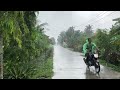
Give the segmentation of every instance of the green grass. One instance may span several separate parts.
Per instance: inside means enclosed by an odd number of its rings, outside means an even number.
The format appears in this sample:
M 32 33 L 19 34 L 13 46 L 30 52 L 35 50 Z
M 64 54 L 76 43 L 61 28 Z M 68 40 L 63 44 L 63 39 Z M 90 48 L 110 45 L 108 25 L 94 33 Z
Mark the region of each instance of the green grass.
M 120 72 L 120 65 L 117 66 L 112 64 L 108 63 L 104 60 L 100 60 L 100 64 L 104 65 L 105 66 L 106 66 L 106 62 L 107 63 L 107 67 L 112 68 L 110 69 L 114 70 L 118 72 Z
M 40 67 L 38 70 L 38 71 L 34 77 L 32 78 L 34 78 L 37 79 L 35 78 L 40 79 L 51 79 L 53 75 L 53 59 L 52 58 L 48 58 L 48 60 L 41 66 Z

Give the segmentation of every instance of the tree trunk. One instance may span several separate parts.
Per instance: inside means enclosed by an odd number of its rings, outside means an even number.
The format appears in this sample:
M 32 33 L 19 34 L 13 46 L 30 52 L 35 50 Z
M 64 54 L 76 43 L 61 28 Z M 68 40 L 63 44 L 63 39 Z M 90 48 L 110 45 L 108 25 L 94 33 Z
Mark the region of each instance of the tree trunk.
M 0 79 L 3 79 L 3 37 L 4 36 L 0 35 Z

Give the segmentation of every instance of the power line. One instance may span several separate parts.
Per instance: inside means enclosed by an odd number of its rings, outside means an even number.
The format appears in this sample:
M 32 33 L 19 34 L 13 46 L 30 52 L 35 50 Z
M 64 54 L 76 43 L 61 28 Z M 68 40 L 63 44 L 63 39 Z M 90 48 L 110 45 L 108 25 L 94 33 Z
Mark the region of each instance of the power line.
M 98 25 L 96 26 L 99 27 L 105 25 L 107 23 L 112 22 L 112 18 L 110 22 L 110 18 L 108 21 Z M 107 16 L 113 14 L 114 12 L 111 13 L 107 15 Z M 116 13 L 120 13 L 120 12 L 115 11 Z M 101 18 L 101 20 L 106 17 L 105 15 L 105 17 Z M 95 24 L 97 24 L 96 22 Z M 98 21 L 98 23 L 99 23 L 99 22 Z M 113 22 L 113 24 L 114 24 L 114 23 Z M 111 26 L 112 26 L 112 25 L 111 24 Z
M 110 15 L 114 13 L 116 11 L 114 11 L 104 17 L 92 23 L 91 24 L 95 23 L 101 20 Z
M 100 16 L 101 17 L 109 11 L 107 11 L 100 14 L 101 15 L 96 16 L 96 18 L 97 20 Z M 93 17 L 92 22 L 96 20 L 94 18 Z
M 101 20 L 105 18 L 105 17 L 110 15 L 114 13 L 116 11 L 114 11 L 110 13 L 104 17 L 99 19 L 100 20 L 95 21 L 95 22 L 89 23 L 90 24 L 96 23 L 97 24 L 96 22 L 100 21 Z M 104 14 L 105 14 L 105 13 L 104 12 Z M 84 26 L 85 26 L 85 25 L 84 24 Z
M 115 11 L 110 13 L 109 14 L 95 22 L 94 23 L 94 24 L 98 24 L 99 22 L 101 20 L 110 15 L 114 13 L 118 13 Z M 108 22 L 105 22 L 101 24 L 97 25 L 97 27 L 99 27 L 105 25 L 105 23 L 107 23 L 111 21 L 106 21 Z M 97 21 L 98 23 L 96 23 Z M 110 20 L 110 19 L 109 18 L 109 20 Z M 109 26 L 109 28 L 110 28 L 110 27 Z
M 104 12 L 103 10 L 103 12 L 95 16 L 96 18 L 97 16 L 97 19 L 102 16 L 109 11 Z M 87 25 L 85 24 L 91 21 L 94 22 L 92 21 L 96 19 L 94 18 L 90 19 L 89 21 L 78 26 L 74 26 L 77 27 Z

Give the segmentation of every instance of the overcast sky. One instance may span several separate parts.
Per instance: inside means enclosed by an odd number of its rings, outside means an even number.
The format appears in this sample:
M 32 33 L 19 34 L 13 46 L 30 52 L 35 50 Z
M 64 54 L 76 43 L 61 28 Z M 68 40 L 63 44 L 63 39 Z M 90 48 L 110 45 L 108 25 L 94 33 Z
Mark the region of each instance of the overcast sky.
M 92 25 L 93 25 L 93 29 L 94 31 L 98 28 L 105 28 L 109 29 L 112 25 L 113 24 L 115 23 L 112 19 L 120 17 L 120 11 L 40 11 L 38 17 L 39 24 L 40 23 L 42 23 L 47 22 L 48 24 L 49 25 L 45 27 L 49 29 L 48 31 L 46 28 L 45 32 L 48 36 L 53 37 L 54 37 L 56 40 L 61 31 L 65 31 L 71 26 L 75 26 L 75 29 L 78 30 L 78 29 L 82 31 L 84 30 L 85 26 L 89 24 Z

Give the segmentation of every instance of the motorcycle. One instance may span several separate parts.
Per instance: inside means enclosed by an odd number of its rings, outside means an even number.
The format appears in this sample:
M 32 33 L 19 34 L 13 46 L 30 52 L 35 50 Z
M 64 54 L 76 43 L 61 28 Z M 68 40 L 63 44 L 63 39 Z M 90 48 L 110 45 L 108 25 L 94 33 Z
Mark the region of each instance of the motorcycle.
M 90 70 L 90 67 L 93 66 L 95 67 L 96 74 L 97 72 L 99 75 L 100 69 L 100 64 L 98 58 L 99 58 L 98 53 L 91 54 L 93 53 L 89 52 L 88 55 L 89 53 L 89 60 L 87 62 L 86 58 L 83 58 L 83 59 L 89 70 Z M 92 59 L 92 60 L 91 61 L 91 59 Z

